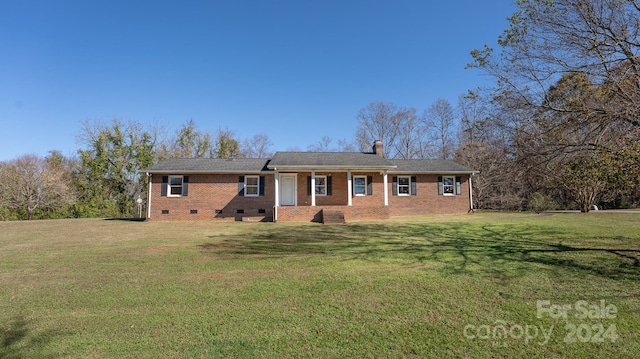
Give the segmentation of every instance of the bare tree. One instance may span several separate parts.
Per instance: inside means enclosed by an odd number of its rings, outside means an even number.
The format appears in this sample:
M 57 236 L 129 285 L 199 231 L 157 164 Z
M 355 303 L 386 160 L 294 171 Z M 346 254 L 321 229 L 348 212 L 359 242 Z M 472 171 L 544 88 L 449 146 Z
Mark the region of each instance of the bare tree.
M 343 138 L 344 139 L 339 139 L 337 143 L 337 151 L 340 152 L 353 152 L 357 151 L 357 147 L 356 146 L 353 142 Z
M 595 162 L 609 173 L 596 175 L 599 171 L 592 172 L 591 181 L 604 175 L 610 182 L 627 177 L 640 178 L 640 140 L 638 136 L 640 125 L 640 36 L 640 2 L 636 0 L 564 0 L 544 1 L 524 0 L 517 2 L 518 9 L 509 20 L 509 26 L 497 41 L 501 51 L 497 56 L 489 46 L 471 52 L 475 62 L 469 66 L 483 69 L 497 80 L 493 96 L 515 113 L 522 111 L 536 114 L 514 121 L 513 134 L 520 142 L 519 147 L 533 150 L 520 152 L 530 154 L 532 162 L 545 162 L 546 168 L 559 168 L 551 164 L 564 158 L 562 168 L 569 169 L 576 163 L 589 166 Z M 586 179 L 575 185 L 588 185 Z M 542 140 L 545 146 L 533 146 Z
M 455 110 L 448 100 L 439 97 L 426 111 L 425 116 L 426 125 L 429 130 L 430 136 L 434 150 L 435 157 L 442 159 L 452 159 L 455 149 L 455 134 L 457 129 L 456 122 Z
M 332 141 L 330 137 L 325 135 L 322 139 L 314 144 L 308 146 L 308 151 L 311 152 L 330 152 L 331 150 L 331 143 Z
M 71 203 L 74 199 L 70 184 L 65 172 L 55 164 L 35 155 L 24 155 L 1 165 L 0 172 L 0 191 L 5 203 L 9 208 L 25 210 L 30 221 L 33 217 L 34 211 L 38 209 L 49 209 L 53 210 L 61 208 Z
M 272 156 L 271 148 L 272 144 L 267 134 L 263 133 L 255 134 L 251 139 L 245 139 L 242 146 L 241 155 L 247 158 L 267 158 Z
M 481 89 L 478 89 L 474 91 L 469 91 L 465 94 L 458 97 L 458 109 L 460 116 L 460 125 L 458 131 L 458 140 L 460 144 L 472 144 L 479 139 L 482 135 L 479 131 L 483 122 L 487 121 L 489 116 L 489 108 L 487 99 L 483 97 L 483 93 Z
M 358 130 L 357 134 L 358 144 L 363 152 L 370 150 L 373 143 L 376 139 L 382 141 L 385 145 L 383 149 L 385 158 L 394 158 L 392 143 L 396 142 L 397 132 L 400 126 L 395 123 L 398 120 L 397 113 L 398 108 L 395 104 L 387 102 L 371 102 L 368 106 L 360 110 L 357 116 L 358 122 Z
M 428 154 L 426 150 L 427 145 L 427 129 L 423 120 L 416 115 L 416 110 L 413 108 L 402 108 L 397 111 L 392 122 L 397 128 L 395 129 L 396 135 L 396 141 L 385 145 L 393 147 L 395 153 L 394 158 L 404 159 L 427 158 Z
M 358 120 L 357 141 L 361 151 L 370 151 L 375 140 L 380 140 L 384 143 L 383 154 L 385 158 L 398 158 L 407 159 L 428 157 L 425 149 L 427 145 L 426 127 L 424 122 L 417 116 L 414 108 L 399 107 L 392 103 L 378 102 L 372 102 L 358 113 Z

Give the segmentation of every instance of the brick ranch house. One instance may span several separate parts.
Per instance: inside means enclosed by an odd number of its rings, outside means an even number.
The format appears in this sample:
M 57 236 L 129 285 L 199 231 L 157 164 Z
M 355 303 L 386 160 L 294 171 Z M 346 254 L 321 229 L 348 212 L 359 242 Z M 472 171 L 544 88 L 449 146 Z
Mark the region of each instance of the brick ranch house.
M 466 213 L 472 210 L 471 177 L 478 172 L 451 161 L 437 160 L 394 160 L 382 158 L 382 141 L 376 141 L 371 152 L 278 152 L 270 159 L 170 159 L 140 171 L 148 176 L 147 220 L 206 220 L 223 219 L 234 220 L 340 222 L 358 219 L 380 219 L 409 215 Z

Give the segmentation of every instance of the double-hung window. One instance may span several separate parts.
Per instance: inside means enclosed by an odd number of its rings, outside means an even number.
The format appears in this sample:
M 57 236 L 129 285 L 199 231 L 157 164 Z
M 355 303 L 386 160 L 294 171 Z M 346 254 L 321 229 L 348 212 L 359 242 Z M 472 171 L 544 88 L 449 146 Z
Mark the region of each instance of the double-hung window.
M 410 193 L 411 177 L 409 176 L 398 176 L 397 189 L 397 194 L 401 196 L 409 196 L 411 192 Z
M 245 196 L 259 196 L 260 178 L 259 176 L 245 176 Z
M 316 196 L 326 196 L 327 194 L 327 177 L 325 176 L 316 176 L 315 179 L 315 192 Z
M 183 195 L 183 176 L 169 176 L 168 183 L 169 190 L 168 192 L 168 196 L 173 196 L 178 197 Z
M 367 193 L 367 180 L 366 176 L 354 176 L 353 181 L 353 191 L 355 196 L 365 196 Z
M 443 176 L 442 181 L 443 179 L 443 195 L 454 195 L 455 193 L 455 183 L 456 185 L 455 178 L 452 176 Z

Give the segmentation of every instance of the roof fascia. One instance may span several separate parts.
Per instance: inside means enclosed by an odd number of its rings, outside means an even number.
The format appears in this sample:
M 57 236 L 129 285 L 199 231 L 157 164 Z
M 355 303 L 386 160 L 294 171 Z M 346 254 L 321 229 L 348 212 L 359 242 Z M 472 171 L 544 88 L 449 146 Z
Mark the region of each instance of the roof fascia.
M 352 171 L 381 171 L 390 170 L 396 168 L 396 166 L 377 166 L 373 167 L 361 166 L 334 166 L 312 165 L 303 165 L 301 166 L 266 166 L 270 169 L 280 171 L 309 171 L 313 170 L 334 171 L 339 171 L 343 172 Z
M 150 170 L 152 171 L 144 170 L 139 171 L 139 173 L 156 174 L 273 174 L 273 171 L 269 170 L 258 170 L 260 171 L 253 170 L 249 171 L 235 170 L 182 170 Z
M 388 173 L 391 174 L 474 174 L 481 173 L 478 171 L 474 171 L 476 170 L 470 171 L 401 171 L 389 170 Z

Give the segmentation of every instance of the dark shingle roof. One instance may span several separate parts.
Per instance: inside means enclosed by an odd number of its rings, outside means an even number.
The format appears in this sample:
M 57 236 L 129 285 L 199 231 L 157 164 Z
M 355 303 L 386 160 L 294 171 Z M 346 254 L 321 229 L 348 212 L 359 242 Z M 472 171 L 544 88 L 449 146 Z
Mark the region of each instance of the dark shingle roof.
M 357 152 L 277 152 L 269 164 L 267 168 L 288 169 L 320 168 L 329 169 L 393 169 L 395 166 L 385 159 L 374 154 Z
M 140 172 L 157 173 L 214 173 L 227 172 L 250 173 L 268 171 L 267 165 L 270 159 L 223 159 L 201 158 L 173 158 L 159 163 L 145 169 Z
M 398 173 L 404 172 L 405 173 L 470 173 L 478 172 L 452 161 L 446 160 L 388 160 L 392 163 L 397 166 L 394 170 L 390 170 L 389 172 Z
M 146 173 L 170 174 L 175 173 L 248 173 L 270 172 L 275 169 L 282 170 L 318 170 L 322 169 L 345 170 L 387 170 L 391 173 L 472 173 L 476 171 L 452 161 L 440 160 L 388 160 L 371 153 L 349 152 L 277 152 L 272 159 L 222 159 L 200 158 L 175 158 L 164 161 L 140 171 Z

